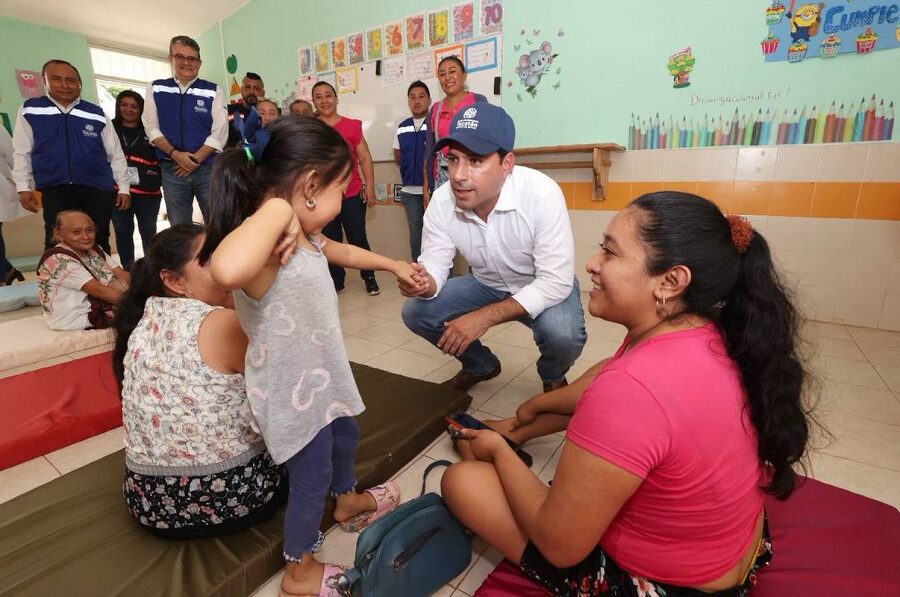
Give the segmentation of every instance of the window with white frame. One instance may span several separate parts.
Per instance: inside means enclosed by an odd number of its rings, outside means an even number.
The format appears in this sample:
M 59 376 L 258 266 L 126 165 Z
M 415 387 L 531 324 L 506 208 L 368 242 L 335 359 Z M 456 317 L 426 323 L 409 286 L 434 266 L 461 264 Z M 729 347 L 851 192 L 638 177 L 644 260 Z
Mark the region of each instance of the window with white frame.
M 170 65 L 167 59 L 129 53 L 122 51 L 93 46 L 90 49 L 99 102 L 105 113 L 112 119 L 115 115 L 115 99 L 118 93 L 126 89 L 131 89 L 143 95 L 147 86 L 152 80 L 171 76 Z

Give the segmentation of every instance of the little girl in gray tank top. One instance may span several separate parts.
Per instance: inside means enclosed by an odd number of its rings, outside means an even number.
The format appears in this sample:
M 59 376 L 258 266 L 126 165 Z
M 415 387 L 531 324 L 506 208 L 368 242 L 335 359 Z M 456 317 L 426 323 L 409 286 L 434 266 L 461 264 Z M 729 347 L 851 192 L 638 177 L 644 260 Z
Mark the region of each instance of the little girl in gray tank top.
M 321 540 L 319 528 L 328 492 L 336 497 L 334 516 L 346 531 L 358 531 L 396 507 L 400 500 L 399 487 L 392 481 L 357 494 L 354 464 L 358 433 L 355 418 L 364 408 L 349 366 L 339 322 L 338 301 L 328 269 L 328 263 L 358 269 L 391 271 L 406 288 L 422 289 L 423 282 L 410 264 L 389 259 L 357 247 L 334 241 L 320 242 L 322 228 L 339 213 L 350 170 L 350 153 L 341 136 L 325 123 L 305 117 L 290 116 L 277 119 L 258 137 L 244 127 L 241 147 L 226 151 L 215 161 L 211 194 L 214 199 L 206 242 L 198 257 L 202 263 L 208 259 L 214 283 L 233 290 L 239 319 L 249 339 L 245 362 L 246 394 L 266 445 L 275 462 L 286 464 L 290 487 L 284 523 L 284 556 L 287 562 L 281 585 L 283 593 L 333 595 L 342 570 L 338 565 L 318 563 L 313 556 Z M 287 189 L 290 199 L 276 198 Z M 256 139 L 266 142 L 264 150 Z
M 310 249 L 300 247 L 287 264 L 279 268 L 271 287 L 259 300 L 254 300 L 240 289 L 233 294 L 240 322 L 249 338 L 245 371 L 247 394 L 253 413 L 273 460 L 280 465 L 308 444 L 322 428 L 338 417 L 359 415 L 364 407 L 350 368 L 341 332 L 337 300 L 325 257 L 317 247 Z

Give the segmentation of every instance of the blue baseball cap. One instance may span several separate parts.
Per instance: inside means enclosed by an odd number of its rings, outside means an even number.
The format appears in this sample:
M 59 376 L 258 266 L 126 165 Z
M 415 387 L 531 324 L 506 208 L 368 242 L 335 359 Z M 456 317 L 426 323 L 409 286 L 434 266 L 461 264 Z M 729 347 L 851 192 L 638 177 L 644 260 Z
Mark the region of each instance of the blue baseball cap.
M 508 152 L 513 151 L 515 138 L 515 127 L 512 119 L 502 108 L 486 102 L 478 102 L 459 111 L 453 118 L 451 122 L 449 135 L 439 140 L 435 147 L 435 151 L 439 150 L 453 142 L 458 143 L 476 155 L 487 155 L 502 149 Z

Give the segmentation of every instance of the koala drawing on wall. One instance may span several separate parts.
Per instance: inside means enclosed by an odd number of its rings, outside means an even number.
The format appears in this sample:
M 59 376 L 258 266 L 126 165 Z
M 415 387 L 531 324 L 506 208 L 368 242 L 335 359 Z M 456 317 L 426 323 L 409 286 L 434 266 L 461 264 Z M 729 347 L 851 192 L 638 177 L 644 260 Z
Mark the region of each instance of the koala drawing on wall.
M 551 54 L 552 48 L 551 44 L 546 41 L 541 44 L 539 49 L 532 51 L 528 54 L 521 54 L 519 62 L 519 66 L 516 71 L 526 89 L 532 96 L 536 95 L 536 87 L 540 82 L 542 77 L 547 71 L 550 65 L 558 55 L 556 54 Z

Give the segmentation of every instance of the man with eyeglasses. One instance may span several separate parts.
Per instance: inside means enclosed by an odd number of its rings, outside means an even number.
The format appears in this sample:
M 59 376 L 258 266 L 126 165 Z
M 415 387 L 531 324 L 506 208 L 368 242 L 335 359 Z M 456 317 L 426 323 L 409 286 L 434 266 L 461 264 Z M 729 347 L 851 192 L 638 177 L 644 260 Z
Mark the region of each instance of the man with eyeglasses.
M 52 59 L 43 64 L 42 75 L 48 90 L 47 95 L 26 100 L 18 112 L 13 139 L 14 157 L 13 177 L 21 206 L 32 212 L 37 212 L 39 208 L 35 190 L 40 192 L 45 226 L 45 249 L 53 245 L 53 229 L 58 213 L 68 210 L 82 210 L 92 219 L 96 227 L 96 242 L 109 254 L 109 223 L 114 208 L 127 209 L 130 204 L 130 179 L 127 163 L 114 127 L 100 107 L 81 98 L 82 83 L 78 70 L 66 60 Z
M 145 94 L 145 107 L 142 120 L 149 139 L 157 149 L 162 171 L 162 184 L 168 219 L 172 225 L 191 221 L 193 200 L 196 195 L 204 220 L 208 220 L 209 209 L 208 196 L 211 165 L 216 153 L 222 151 L 228 136 L 228 121 L 223 91 L 217 84 L 197 77 L 202 63 L 199 46 L 195 40 L 186 36 L 175 36 L 170 43 L 170 56 L 174 77 L 152 81 Z

